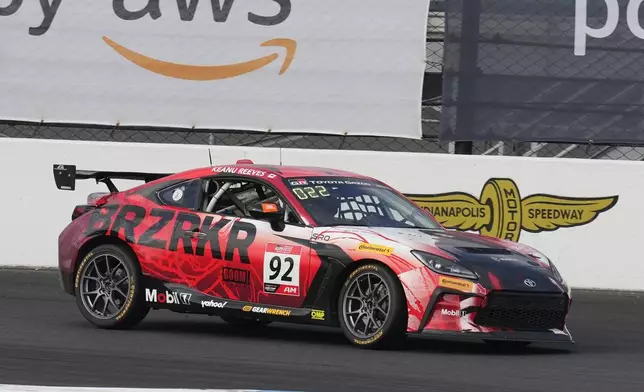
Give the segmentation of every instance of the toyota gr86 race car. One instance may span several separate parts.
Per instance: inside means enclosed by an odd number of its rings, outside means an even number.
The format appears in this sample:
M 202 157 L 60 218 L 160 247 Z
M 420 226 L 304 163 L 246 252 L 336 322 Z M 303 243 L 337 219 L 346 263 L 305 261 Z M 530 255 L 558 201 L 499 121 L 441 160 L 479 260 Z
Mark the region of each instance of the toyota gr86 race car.
M 74 165 L 53 165 L 57 188 L 74 191 L 78 179 L 93 179 L 108 186 L 109 193 L 90 194 L 86 204 L 74 207 L 69 225 L 59 235 L 59 274 L 64 291 L 75 296 L 79 310 L 88 321 L 102 328 L 129 328 L 142 321 L 151 309 L 166 309 L 176 312 L 215 315 L 234 325 L 262 326 L 274 321 L 304 323 L 340 327 L 351 342 L 362 347 L 393 347 L 407 336 L 428 334 L 476 338 L 490 343 L 573 342 L 565 324 L 571 302 L 570 289 L 548 257 L 525 245 L 480 235 L 446 230 L 428 213 L 399 192 L 376 179 L 334 169 L 260 165 L 242 159 L 237 164 L 202 168 L 176 173 L 144 173 L 77 170 Z M 111 180 L 116 179 L 142 180 L 146 183 L 120 192 Z

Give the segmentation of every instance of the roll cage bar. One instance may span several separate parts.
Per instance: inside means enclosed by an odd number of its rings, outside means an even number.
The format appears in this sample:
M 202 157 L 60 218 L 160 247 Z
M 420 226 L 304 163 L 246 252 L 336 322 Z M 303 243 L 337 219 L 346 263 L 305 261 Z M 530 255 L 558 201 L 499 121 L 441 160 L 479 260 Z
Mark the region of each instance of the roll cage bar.
M 257 203 L 267 202 L 274 198 L 281 199 L 276 190 L 275 195 L 267 196 L 262 187 L 262 183 L 246 178 L 239 178 L 234 180 L 222 179 L 223 184 L 219 185 L 217 177 L 211 177 L 206 179 L 203 185 L 206 197 L 213 194 L 205 208 L 205 212 L 210 213 L 220 213 L 231 207 L 227 207 L 216 211 L 213 211 L 216 204 L 224 195 L 229 198 L 232 203 L 239 209 L 244 216 L 249 216 L 248 208 L 237 195 L 254 189 L 257 193 L 258 197 Z M 281 204 L 284 209 L 284 221 L 288 221 L 288 216 L 291 211 L 295 212 L 287 202 L 283 201 Z M 244 185 L 238 189 L 232 190 L 230 188 L 234 183 L 248 181 L 249 183 Z M 214 190 L 209 189 L 211 184 L 215 186 Z

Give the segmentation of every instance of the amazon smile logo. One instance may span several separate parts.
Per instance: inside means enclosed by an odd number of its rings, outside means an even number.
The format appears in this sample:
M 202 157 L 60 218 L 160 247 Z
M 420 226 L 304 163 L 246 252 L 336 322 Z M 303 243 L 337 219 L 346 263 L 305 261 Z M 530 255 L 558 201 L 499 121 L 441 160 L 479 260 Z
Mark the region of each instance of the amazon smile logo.
M 113 41 L 107 37 L 103 37 L 104 41 L 118 53 L 126 59 L 144 69 L 157 74 L 173 78 L 196 81 L 210 81 L 237 77 L 257 70 L 262 68 L 278 59 L 279 54 L 273 54 L 245 62 L 226 65 L 220 65 L 204 66 L 181 64 L 163 61 L 152 58 L 133 51 Z M 286 55 L 281 69 L 279 74 L 282 75 L 288 70 L 294 58 L 297 45 L 296 41 L 289 39 L 272 39 L 261 44 L 262 47 L 276 46 L 280 46 L 286 49 Z
M 176 63 L 148 56 L 114 41 L 106 35 L 102 37 L 103 41 L 123 58 L 143 69 L 156 74 L 178 79 L 196 81 L 211 81 L 238 77 L 258 70 L 278 60 L 280 55 L 275 53 L 232 64 L 201 65 Z M 112 10 L 117 17 L 125 21 L 134 21 L 150 17 L 153 21 L 163 17 L 161 0 L 148 0 L 146 5 L 139 9 L 131 9 L 131 3 L 127 0 L 112 0 Z M 250 23 L 261 26 L 276 26 L 287 20 L 292 10 L 291 0 L 264 0 L 251 3 L 263 5 L 274 2 L 278 7 L 276 13 L 269 15 L 262 15 L 248 10 L 247 18 Z M 41 0 L 42 21 L 39 26 L 29 28 L 29 34 L 33 36 L 42 36 L 51 29 L 61 6 L 61 0 Z M 285 52 L 279 75 L 283 75 L 290 67 L 297 51 L 297 41 L 287 38 L 274 38 L 257 44 L 261 47 L 274 47 L 283 48 Z M 234 8 L 235 0 L 207 0 L 211 7 L 214 23 L 226 23 Z M 175 0 L 181 22 L 189 22 L 194 19 L 200 0 Z M 23 0 L 11 0 L 8 5 L 0 6 L 0 17 L 12 16 L 22 8 Z M 168 0 L 163 0 L 164 5 L 174 3 Z M 107 0 L 101 4 L 110 4 Z
M 430 195 L 406 195 L 410 199 L 429 212 L 446 228 L 464 231 L 476 231 L 483 235 L 495 237 L 518 242 L 522 231 L 533 233 L 554 231 L 560 228 L 571 228 L 586 225 L 595 220 L 600 214 L 609 210 L 615 206 L 619 196 L 600 197 L 596 198 L 559 196 L 544 194 L 535 194 L 522 198 L 517 185 L 511 178 L 492 178 L 485 183 L 479 197 L 463 192 L 454 192 Z

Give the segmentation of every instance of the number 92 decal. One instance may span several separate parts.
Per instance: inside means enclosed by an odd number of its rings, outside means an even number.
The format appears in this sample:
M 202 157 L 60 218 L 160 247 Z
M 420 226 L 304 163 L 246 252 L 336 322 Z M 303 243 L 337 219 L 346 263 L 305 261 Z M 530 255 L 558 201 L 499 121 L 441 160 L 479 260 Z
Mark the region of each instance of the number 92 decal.
M 263 265 L 263 284 L 265 293 L 272 294 L 298 296 L 300 295 L 300 286 L 299 282 L 300 272 L 300 263 L 302 247 L 295 245 L 285 245 L 273 243 L 269 243 L 266 247 Z

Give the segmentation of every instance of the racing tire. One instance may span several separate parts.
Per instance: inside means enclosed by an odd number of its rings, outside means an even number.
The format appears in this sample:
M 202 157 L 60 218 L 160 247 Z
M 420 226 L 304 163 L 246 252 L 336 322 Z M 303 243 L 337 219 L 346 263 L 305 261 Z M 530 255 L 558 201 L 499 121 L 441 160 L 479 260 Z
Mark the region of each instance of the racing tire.
M 407 319 L 406 299 L 401 285 L 396 275 L 386 267 L 376 263 L 369 263 L 356 268 L 346 279 L 339 294 L 338 303 L 338 315 L 340 324 L 346 338 L 355 345 L 364 349 L 396 349 L 401 347 L 406 339 Z
M 139 264 L 135 256 L 131 250 L 122 245 L 104 244 L 92 249 L 82 260 L 75 275 L 74 288 L 77 305 L 82 315 L 92 324 L 103 329 L 128 329 L 140 323 L 150 311 L 144 300 L 144 288 L 142 282 L 142 276 Z
M 219 317 L 227 323 L 236 327 L 243 328 L 252 328 L 263 327 L 269 325 L 273 321 L 267 320 L 263 320 L 258 318 L 250 317 L 244 317 L 227 315 Z

